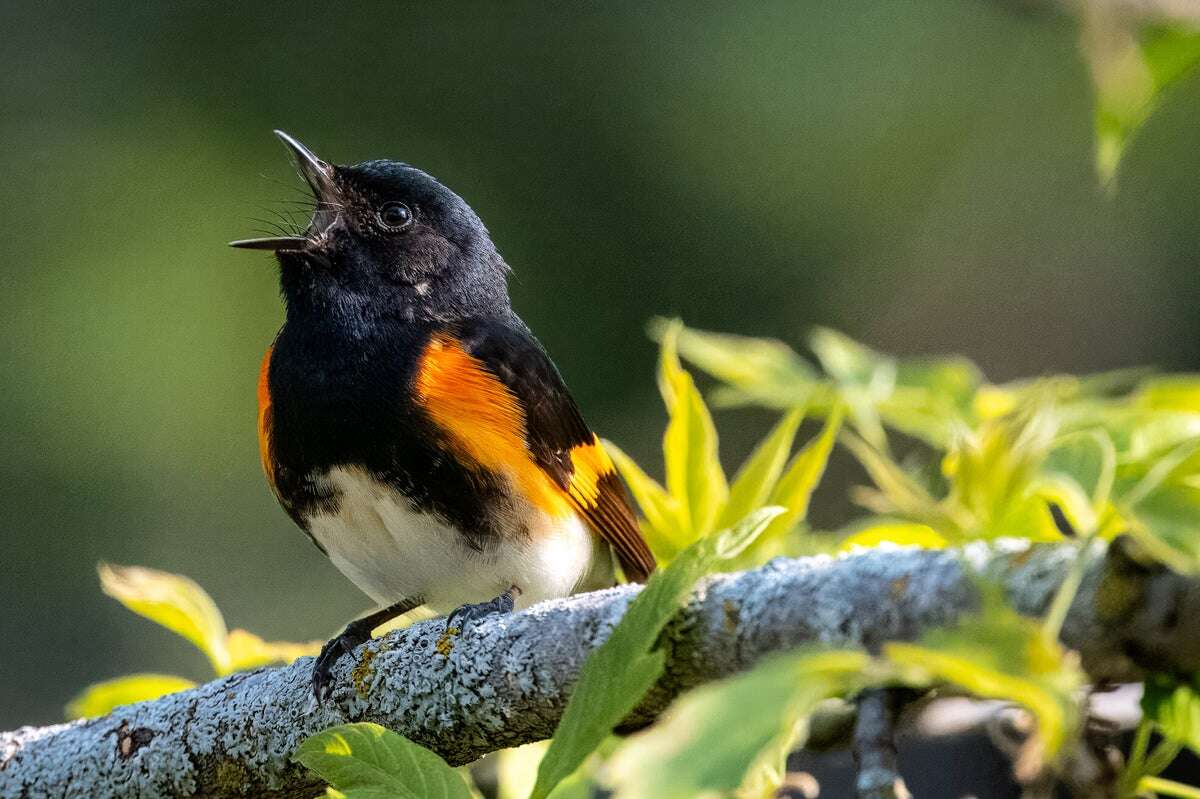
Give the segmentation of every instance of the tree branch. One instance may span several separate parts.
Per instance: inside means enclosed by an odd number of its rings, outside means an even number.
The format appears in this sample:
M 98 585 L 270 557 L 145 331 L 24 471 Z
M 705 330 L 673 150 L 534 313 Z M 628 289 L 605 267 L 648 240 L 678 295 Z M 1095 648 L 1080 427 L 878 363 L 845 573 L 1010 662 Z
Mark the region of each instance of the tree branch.
M 235 675 L 154 701 L 124 707 L 103 718 L 0 734 L 0 797 L 38 797 L 312 796 L 321 783 L 288 758 L 306 736 L 340 722 L 366 720 L 389 726 L 459 765 L 496 750 L 552 736 L 585 657 L 606 639 L 639 588 L 626 586 L 539 605 L 528 611 L 482 622 L 460 637 L 446 637 L 442 620 L 428 621 L 370 642 L 339 663 L 332 698 L 316 709 L 310 695 L 311 659 Z M 948 624 L 976 605 L 976 572 L 1001 580 L 1013 605 L 1022 613 L 1039 616 L 1046 610 L 1076 551 L 1073 546 L 1001 543 L 943 552 L 882 548 L 854 556 L 779 560 L 752 572 L 712 576 L 701 584 L 661 637 L 667 656 L 666 673 L 625 723 L 630 729 L 653 720 L 679 692 L 745 669 L 767 654 L 811 643 L 874 647 L 887 640 L 914 638 L 927 628 Z M 1143 666 L 1186 674 L 1200 668 L 1200 582 L 1140 564 L 1119 544 L 1092 564 L 1062 629 L 1063 642 L 1081 652 L 1084 666 L 1098 683 L 1141 679 Z

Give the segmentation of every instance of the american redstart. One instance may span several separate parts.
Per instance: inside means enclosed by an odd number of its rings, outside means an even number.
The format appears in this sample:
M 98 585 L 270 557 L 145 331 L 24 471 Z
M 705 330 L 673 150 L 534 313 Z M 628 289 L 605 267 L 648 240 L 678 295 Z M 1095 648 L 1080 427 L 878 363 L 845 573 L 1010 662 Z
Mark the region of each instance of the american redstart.
M 612 464 L 547 354 L 509 304 L 507 267 L 478 216 L 464 200 L 429 175 L 404 163 L 381 159 L 348 166 L 330 165 L 286 133 L 276 131 L 293 155 L 316 203 L 308 228 L 293 235 L 235 241 L 233 247 L 274 251 L 279 263 L 286 320 L 262 361 L 258 384 L 258 432 L 262 462 L 269 484 L 285 511 L 348 578 L 383 608 L 350 624 L 323 648 L 313 670 L 313 688 L 319 701 L 329 691 L 331 666 L 386 621 L 422 605 L 451 614 L 446 626 L 460 626 L 484 615 L 614 584 L 613 553 L 627 579 L 643 582 L 656 567 Z

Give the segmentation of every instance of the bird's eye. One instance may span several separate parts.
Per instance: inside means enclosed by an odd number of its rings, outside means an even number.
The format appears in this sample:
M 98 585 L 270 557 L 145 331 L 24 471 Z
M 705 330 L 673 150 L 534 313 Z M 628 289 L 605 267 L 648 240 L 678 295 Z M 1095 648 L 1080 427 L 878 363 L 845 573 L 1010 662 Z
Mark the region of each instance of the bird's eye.
M 400 202 L 388 202 L 381 206 L 377 212 L 378 221 L 386 230 L 397 231 L 406 228 L 412 221 L 412 214 L 408 206 Z

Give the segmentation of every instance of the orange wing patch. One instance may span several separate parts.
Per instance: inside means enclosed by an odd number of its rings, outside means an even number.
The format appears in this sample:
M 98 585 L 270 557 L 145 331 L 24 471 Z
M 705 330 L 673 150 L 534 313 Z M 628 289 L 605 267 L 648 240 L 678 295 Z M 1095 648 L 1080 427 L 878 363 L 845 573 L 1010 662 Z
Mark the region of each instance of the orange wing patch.
M 460 341 L 450 336 L 438 336 L 428 345 L 418 369 L 415 389 L 419 404 L 442 431 L 458 456 L 487 470 L 512 475 L 521 491 L 538 507 L 556 517 L 578 512 L 598 534 L 612 545 L 629 580 L 644 581 L 655 568 L 655 561 L 644 541 L 611 461 L 597 439 L 570 449 L 571 477 L 565 490 L 534 460 L 527 444 L 527 419 L 519 400 L 481 361 L 465 351 Z
M 271 400 L 269 386 L 269 368 L 273 351 L 273 344 L 267 350 L 261 364 L 257 387 L 258 417 L 258 439 L 262 466 L 269 483 L 274 491 L 276 485 L 274 460 L 271 454 Z
M 424 353 L 417 373 L 416 390 L 417 399 L 427 414 L 446 435 L 449 443 L 459 457 L 491 471 L 512 476 L 525 496 L 546 512 L 560 517 L 571 511 L 567 498 L 533 460 L 526 444 L 525 414 L 513 393 L 476 358 L 465 351 L 458 340 L 449 336 L 440 336 L 433 339 Z

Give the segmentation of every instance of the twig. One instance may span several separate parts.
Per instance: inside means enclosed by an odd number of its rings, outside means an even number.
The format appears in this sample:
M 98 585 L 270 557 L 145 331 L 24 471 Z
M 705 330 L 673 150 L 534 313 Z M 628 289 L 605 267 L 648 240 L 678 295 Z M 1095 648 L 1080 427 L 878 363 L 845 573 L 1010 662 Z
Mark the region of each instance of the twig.
M 899 771 L 895 738 L 896 719 L 906 690 L 891 688 L 879 688 L 865 690 L 856 701 L 858 710 L 853 739 L 853 753 L 858 772 L 856 780 L 856 791 L 859 799 L 911 799 Z

